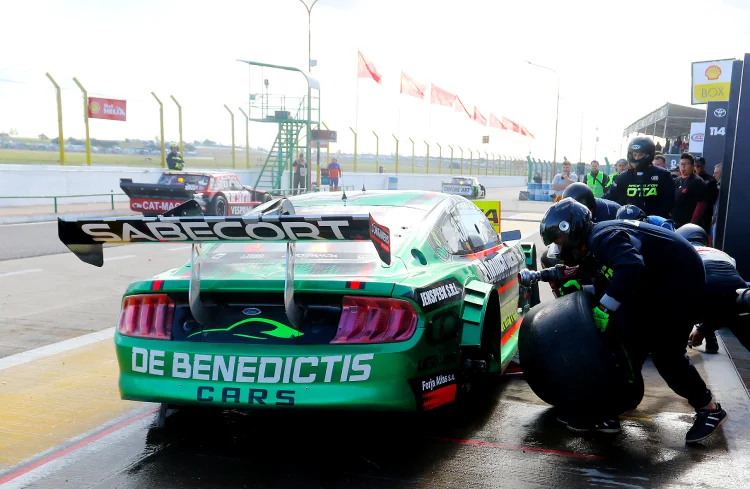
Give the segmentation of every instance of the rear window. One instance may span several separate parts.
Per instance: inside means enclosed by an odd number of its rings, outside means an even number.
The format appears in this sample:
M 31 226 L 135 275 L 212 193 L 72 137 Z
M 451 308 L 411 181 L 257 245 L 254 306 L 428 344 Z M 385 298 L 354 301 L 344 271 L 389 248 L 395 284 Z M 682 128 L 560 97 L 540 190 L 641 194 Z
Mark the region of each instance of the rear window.
M 472 185 L 472 180 L 468 178 L 453 178 L 451 182 L 452 184 L 463 185 Z
M 210 178 L 208 176 L 200 175 L 177 175 L 163 174 L 157 183 L 162 185 L 166 185 L 183 188 L 187 190 L 206 190 L 208 186 Z

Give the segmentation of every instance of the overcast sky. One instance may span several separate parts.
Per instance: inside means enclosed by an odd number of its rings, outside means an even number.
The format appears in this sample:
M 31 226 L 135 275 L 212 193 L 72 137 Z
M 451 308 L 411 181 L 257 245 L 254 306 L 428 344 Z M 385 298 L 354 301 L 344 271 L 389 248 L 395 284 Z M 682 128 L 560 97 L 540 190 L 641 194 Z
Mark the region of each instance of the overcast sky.
M 322 119 L 339 134 L 337 149 L 352 150 L 351 126 L 360 130 L 359 151 L 374 151 L 373 130 L 380 135 L 380 153 L 394 152 L 393 134 L 401 135 L 401 154 L 411 153 L 408 136 L 417 142 L 417 154 L 424 154 L 424 140 L 443 145 L 476 150 L 551 159 L 553 154 L 557 81 L 554 73 L 528 65 L 526 60 L 555 69 L 560 75 L 561 91 L 558 159 L 578 160 L 583 116 L 583 160 L 593 159 L 597 126 L 600 138 L 597 157 L 618 158 L 623 128 L 666 102 L 690 105 L 690 62 L 741 57 L 750 42 L 750 0 L 630 0 L 626 2 L 537 0 L 517 1 L 491 0 L 319 0 L 312 13 L 312 56 L 320 65 L 312 71 L 322 84 Z M 43 73 L 49 71 L 64 88 L 65 136 L 83 137 L 83 102 L 71 78 L 76 75 L 92 94 L 128 100 L 128 122 L 91 121 L 92 138 L 152 138 L 158 134 L 158 105 L 149 93 L 154 90 L 165 104 L 166 140 L 178 139 L 176 109 L 168 95 L 174 95 L 184 107 L 184 140 L 209 139 L 230 143 L 229 115 L 223 105 L 235 110 L 237 144 L 244 143 L 244 127 L 237 106 L 247 107 L 248 92 L 261 92 L 263 78 L 268 79 L 270 94 L 300 95 L 303 77 L 246 67 L 237 58 L 307 68 L 307 12 L 298 0 L 186 1 L 135 0 L 119 1 L 44 1 L 2 2 L 3 27 L 0 31 L 0 132 L 15 128 L 23 135 L 57 135 L 54 91 Z M 475 104 L 487 118 L 491 112 L 522 123 L 537 136 L 535 140 L 487 129 L 448 109 L 399 95 L 399 74 L 402 69 L 417 80 L 457 93 L 470 111 Z M 361 78 L 357 121 L 357 49 L 362 51 L 384 76 L 382 86 Z M 269 124 L 251 124 L 251 146 L 271 147 L 276 129 Z M 491 136 L 491 145 L 480 144 L 483 133 Z

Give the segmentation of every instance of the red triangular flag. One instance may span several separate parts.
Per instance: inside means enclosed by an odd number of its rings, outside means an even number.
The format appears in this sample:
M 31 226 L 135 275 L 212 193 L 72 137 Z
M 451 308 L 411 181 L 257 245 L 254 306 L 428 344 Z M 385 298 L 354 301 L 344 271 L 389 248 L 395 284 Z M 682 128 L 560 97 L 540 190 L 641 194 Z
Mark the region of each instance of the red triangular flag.
M 463 112 L 468 116 L 466 117 L 472 118 L 472 116 L 461 101 L 459 97 L 457 95 L 456 98 L 455 111 L 459 113 Z
M 522 135 L 532 137 L 530 138 L 535 139 L 534 135 L 524 126 L 521 126 L 521 133 Z
M 473 120 L 485 126 L 487 125 L 487 121 L 485 118 L 478 110 L 475 105 L 474 109 L 474 113 Z
M 424 99 L 425 94 L 426 86 L 413 79 L 407 75 L 403 71 L 401 72 L 400 89 L 400 93 L 405 94 L 419 98 Z
M 502 121 L 503 125 L 509 130 L 520 133 L 521 131 L 520 126 L 516 123 L 509 119 L 503 116 Z
M 366 59 L 364 55 L 358 50 L 358 78 L 371 78 L 379 84 L 381 84 L 381 76 L 375 67 L 373 63 Z
M 431 104 L 444 105 L 442 106 L 453 107 L 453 104 L 456 99 L 456 95 L 439 88 L 435 85 L 431 83 Z
M 492 127 L 504 130 L 508 129 L 502 124 L 502 123 L 494 114 L 490 113 L 490 117 L 489 126 Z

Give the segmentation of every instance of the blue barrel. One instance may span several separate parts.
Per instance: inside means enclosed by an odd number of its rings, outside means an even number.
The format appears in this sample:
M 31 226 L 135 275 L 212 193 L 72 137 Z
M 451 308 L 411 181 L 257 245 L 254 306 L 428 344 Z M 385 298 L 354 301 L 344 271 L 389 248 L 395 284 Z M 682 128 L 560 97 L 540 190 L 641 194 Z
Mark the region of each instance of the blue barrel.
M 388 185 L 387 189 L 390 190 L 397 190 L 398 186 L 398 177 L 394 176 L 389 176 L 388 179 Z
M 544 196 L 541 198 L 537 200 L 548 201 L 553 201 L 551 184 L 549 183 L 543 183 L 545 184 L 541 184 L 542 189 L 541 194 Z
M 538 193 L 539 189 L 539 184 L 533 183 L 528 183 L 529 200 L 537 200 Z

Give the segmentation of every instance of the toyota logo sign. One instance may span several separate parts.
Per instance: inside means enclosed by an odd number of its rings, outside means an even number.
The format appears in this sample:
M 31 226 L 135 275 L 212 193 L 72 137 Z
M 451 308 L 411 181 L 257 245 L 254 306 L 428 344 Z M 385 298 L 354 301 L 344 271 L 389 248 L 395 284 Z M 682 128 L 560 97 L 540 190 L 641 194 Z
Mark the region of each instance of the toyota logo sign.
M 714 115 L 719 118 L 724 117 L 726 114 L 726 110 L 722 108 L 718 108 L 714 110 Z
M 698 142 L 702 142 L 704 139 L 704 134 L 702 133 L 697 133 L 693 135 L 692 134 L 691 139 L 694 141 Z

